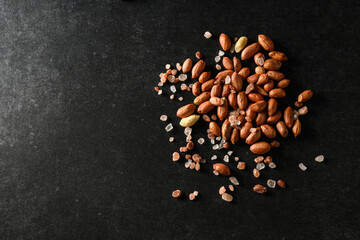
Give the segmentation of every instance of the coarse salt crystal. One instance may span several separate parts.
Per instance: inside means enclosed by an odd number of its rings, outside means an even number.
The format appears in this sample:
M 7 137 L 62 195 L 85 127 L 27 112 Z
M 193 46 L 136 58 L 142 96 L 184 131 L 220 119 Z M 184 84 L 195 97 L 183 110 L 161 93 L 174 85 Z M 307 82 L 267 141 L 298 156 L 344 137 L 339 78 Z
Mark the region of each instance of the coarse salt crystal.
M 224 162 L 229 162 L 229 156 L 227 155 L 225 155 L 223 159 Z
M 221 59 L 221 57 L 220 56 L 216 56 L 214 59 L 217 64 Z
M 191 134 L 190 136 L 189 134 L 186 138 L 186 142 L 190 142 L 192 138 Z
M 215 144 L 212 148 L 214 149 L 212 150 L 218 150 L 219 148 L 219 144 Z
M 233 153 L 233 151 L 228 151 L 227 155 L 228 154 L 230 157 Z
M 234 116 L 230 116 L 229 119 L 230 123 L 232 123 L 236 122 L 236 117 Z
M 170 69 L 171 65 L 170 64 L 166 64 L 165 67 L 166 69 Z
M 219 56 L 224 56 L 225 52 L 221 50 L 219 50 L 218 55 Z
M 179 72 L 182 68 L 182 67 L 180 63 L 176 63 L 176 67 Z
M 199 138 L 198 141 L 198 143 L 202 145 L 205 141 L 204 138 Z
M 181 90 L 183 90 L 183 91 L 187 89 L 187 85 L 184 83 L 183 82 L 180 86 Z
M 168 132 L 172 130 L 173 128 L 173 126 L 170 122 L 165 128 L 166 131 Z
M 210 140 L 211 144 L 215 144 L 215 139 L 212 139 Z
M 235 161 L 239 161 L 241 159 L 239 157 L 235 157 L 234 159 Z
M 257 129 L 255 128 L 251 128 L 250 131 L 252 133 L 257 131 Z
M 239 185 L 239 183 L 237 179 L 235 177 L 231 176 L 232 177 L 229 177 L 230 182 L 235 185 Z
M 163 86 L 163 82 L 159 82 L 158 85 L 158 86 L 162 87 L 160 86 Z
M 158 95 L 161 95 L 162 94 L 162 90 L 161 89 L 158 91 Z
M 225 144 L 226 140 L 225 139 L 221 139 L 221 143 L 220 141 L 221 144 Z
M 194 84 L 189 84 L 189 88 L 192 88 Z
M 221 70 L 221 66 L 218 64 L 215 65 L 215 66 L 217 70 Z
M 300 163 L 299 166 L 299 168 L 303 171 L 307 170 L 307 167 L 302 163 Z
M 315 157 L 315 161 L 319 162 L 323 162 L 324 160 L 324 156 L 322 155 L 318 155 L 320 156 Z
M 185 168 L 189 168 L 191 163 L 187 162 L 185 162 L 184 166 L 185 164 Z
M 168 119 L 167 115 L 161 115 L 160 118 L 161 121 L 167 121 L 167 117 Z
M 257 162 L 256 169 L 260 171 L 261 170 L 265 168 L 265 164 L 261 162 L 262 163 L 258 163 Z
M 169 140 L 169 142 L 173 142 L 174 141 L 174 137 L 170 137 Z
M 198 196 L 198 191 L 194 191 L 193 194 L 196 196 Z
M 214 154 L 211 158 L 211 160 L 216 160 L 217 158 L 216 154 L 215 156 Z
M 276 168 L 276 164 L 274 162 L 270 162 L 272 163 L 269 163 L 269 167 L 273 169 Z
M 187 79 L 187 75 L 185 74 L 180 74 L 179 77 L 180 82 L 181 81 L 185 81 Z
M 236 125 L 241 125 L 241 121 L 237 120 L 236 123 Z
M 231 93 L 236 93 L 236 91 L 234 90 L 230 90 Z
M 208 31 L 207 30 L 204 34 L 204 37 L 208 39 L 212 37 L 212 34 Z
M 179 97 L 178 99 L 179 101 L 183 101 L 183 97 Z
M 169 98 L 172 100 L 173 100 L 175 96 L 174 95 L 173 93 L 172 96 L 171 94 Z
M 192 128 L 188 127 L 187 126 L 184 130 L 184 134 L 187 136 L 191 134 L 192 132 Z
M 267 181 L 267 185 L 271 188 L 275 188 L 276 184 L 276 182 L 274 180 L 270 179 L 268 180 Z
M 228 74 L 225 79 L 225 84 L 230 84 L 231 80 L 231 78 Z
M 171 84 L 170 89 L 174 94 L 176 91 L 176 87 L 173 85 L 172 86 Z
M 214 170 L 213 173 L 214 175 L 218 176 L 220 174 L 218 172 Z
M 168 82 L 174 83 L 175 81 L 175 76 L 171 75 L 170 75 L 166 78 L 170 81 Z
M 215 141 L 220 141 L 221 139 L 221 137 L 219 136 L 215 138 L 217 140 Z

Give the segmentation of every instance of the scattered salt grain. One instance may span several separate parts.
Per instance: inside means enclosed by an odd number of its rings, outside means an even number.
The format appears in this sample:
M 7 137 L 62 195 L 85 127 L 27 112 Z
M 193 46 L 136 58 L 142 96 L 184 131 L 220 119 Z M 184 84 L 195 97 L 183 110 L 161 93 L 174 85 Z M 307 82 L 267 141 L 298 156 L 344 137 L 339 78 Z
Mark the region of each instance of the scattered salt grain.
M 230 84 L 231 80 L 231 78 L 228 74 L 225 79 L 225 84 Z
M 158 86 L 162 87 L 160 86 L 163 86 L 163 82 L 159 82 L 158 85 Z
M 185 164 L 185 168 L 189 168 L 191 163 L 187 162 L 185 162 L 184 166 Z
M 212 37 L 212 34 L 208 31 L 207 30 L 204 34 L 204 37 L 208 39 Z
M 220 141 L 221 139 L 221 137 L 219 136 L 215 138 L 217 140 L 215 141 Z
M 229 186 L 228 186 L 230 191 L 234 191 L 234 186 L 230 184 Z
M 214 170 L 213 173 L 214 175 L 218 176 L 220 174 L 218 172 Z
M 181 81 L 185 81 L 187 79 L 187 75 L 185 74 L 180 74 L 179 77 L 180 82 Z
M 170 95 L 169 99 L 170 98 L 172 101 L 175 97 L 174 94 Z
M 271 188 L 275 188 L 276 184 L 276 182 L 274 180 L 270 179 L 268 180 L 267 181 L 267 185 Z
M 228 151 L 227 155 L 228 154 L 230 157 L 233 153 L 233 151 Z
M 183 97 L 179 97 L 178 99 L 179 101 L 183 101 Z
M 215 150 L 218 150 L 220 148 L 219 145 L 220 144 L 216 144 L 212 147 L 214 151 Z
M 256 169 L 260 171 L 261 170 L 265 168 L 265 164 L 261 162 L 262 163 L 258 163 L 257 162 Z
M 239 157 L 235 157 L 234 159 L 235 161 L 239 161 L 241 159 Z
M 191 201 L 195 199 L 196 196 L 192 193 L 190 193 L 189 196 L 189 200 L 191 200 Z
M 175 76 L 173 75 L 168 75 L 167 80 L 168 78 L 169 82 L 174 83 L 175 81 Z
M 173 126 L 170 122 L 165 128 L 166 131 L 168 132 L 172 130 L 173 128 Z
M 196 196 L 198 196 L 198 191 L 194 191 L 193 194 Z
M 170 64 L 166 64 L 165 67 L 165 69 L 170 69 L 171 65 Z
M 294 110 L 293 109 L 294 120 L 297 120 L 298 119 L 299 115 L 298 111 Z
M 218 55 L 219 56 L 224 56 L 225 52 L 221 50 L 219 50 Z
M 169 142 L 173 142 L 174 141 L 174 137 L 170 137 L 169 140 Z
M 227 155 L 225 155 L 223 159 L 224 162 L 229 162 L 229 156 Z
M 221 60 L 221 57 L 220 56 L 216 56 L 214 60 L 215 60 L 216 64 L 217 63 Z
M 158 95 L 161 95 L 162 94 L 162 90 L 161 89 L 158 91 Z
M 176 67 L 179 72 L 182 68 L 182 67 L 180 63 L 176 63 Z
M 189 134 L 186 138 L 186 142 L 190 142 L 192 138 L 191 134 L 190 136 Z
M 229 180 L 230 180 L 232 184 L 237 185 L 239 185 L 239 183 L 237 179 L 235 177 L 231 176 L 230 178 L 229 176 Z
M 252 133 L 257 131 L 257 129 L 255 128 L 251 128 L 250 131 Z
M 217 157 L 218 156 L 214 155 L 211 157 L 211 161 L 212 159 L 213 161 L 217 159 Z
M 318 155 L 320 156 L 315 157 L 315 161 L 319 162 L 323 162 L 324 160 L 324 156 L 322 155 Z
M 160 118 L 160 120 L 164 122 L 165 120 L 166 122 L 168 118 L 167 115 L 161 115 Z
M 215 66 L 217 70 L 221 70 L 221 66 L 218 64 L 215 65 Z
M 189 84 L 189 88 L 192 88 L 193 86 L 193 84 Z
M 173 85 L 172 86 L 171 84 L 170 89 L 174 94 L 176 91 L 176 87 Z
M 201 145 L 205 142 L 204 138 L 199 138 L 198 141 L 199 144 Z
M 272 163 L 269 163 L 269 167 L 273 169 L 276 168 L 276 164 L 274 162 L 270 162 Z
M 307 167 L 302 163 L 300 163 L 299 166 L 299 168 L 303 171 L 307 170 Z
M 221 188 L 220 186 L 219 193 L 220 195 L 224 194 L 226 191 L 226 189 L 223 185 Z
M 211 144 L 215 144 L 215 139 L 212 139 L 210 140 Z
M 187 136 L 191 134 L 192 132 L 192 128 L 188 127 L 187 126 L 184 130 L 184 134 Z

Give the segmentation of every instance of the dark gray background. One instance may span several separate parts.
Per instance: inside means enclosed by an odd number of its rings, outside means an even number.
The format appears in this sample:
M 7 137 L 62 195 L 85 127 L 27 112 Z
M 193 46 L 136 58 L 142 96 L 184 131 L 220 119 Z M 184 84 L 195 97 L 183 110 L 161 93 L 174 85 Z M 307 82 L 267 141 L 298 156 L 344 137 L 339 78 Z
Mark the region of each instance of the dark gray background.
M 27 0 L 0 1 L 0 234 L 2 239 L 305 239 L 359 239 L 359 112 L 359 7 L 358 1 L 189 1 L 121 1 L 111 0 L 85 1 Z M 217 192 L 220 186 L 229 183 L 227 178 L 212 176 L 210 163 L 199 172 L 191 171 L 171 161 L 171 154 L 185 141 L 174 112 L 179 106 L 192 101 L 191 94 L 186 94 L 184 103 L 168 100 L 169 84 L 164 88 L 165 96 L 158 97 L 153 90 L 166 63 L 174 64 L 194 55 L 200 49 L 211 64 L 219 48 L 217 37 L 223 31 L 232 37 L 246 35 L 252 43 L 260 32 L 271 36 L 277 49 L 286 52 L 290 60 L 282 69 L 292 81 L 288 91 L 290 104 L 299 92 L 309 88 L 314 90 L 315 96 L 309 103 L 309 115 L 302 117 L 303 132 L 296 142 L 292 137 L 282 141 L 282 147 L 271 154 L 279 167 L 275 170 L 264 170 L 260 179 L 254 179 L 249 170 L 239 174 L 232 159 L 230 165 L 241 183 L 234 193 L 235 201 L 230 204 L 222 201 Z M 252 192 L 251 187 L 257 183 L 265 184 L 267 178 L 284 179 L 289 187 L 285 190 L 274 189 L 264 196 Z M 201 196 L 194 202 L 184 199 L 177 200 L 170 197 L 172 190 L 181 188 L 186 195 L 197 189 Z M 236 153 L 253 168 L 252 155 L 243 144 L 235 148 Z M 171 135 L 164 131 L 165 124 L 159 121 L 160 114 L 167 114 L 176 127 Z M 209 144 L 195 149 L 207 159 L 212 155 Z M 196 139 L 204 134 L 206 126 L 200 123 L 195 133 Z M 323 153 L 327 160 L 323 163 L 316 163 L 312 158 Z M 207 41 L 202 35 L 208 29 L 215 37 Z M 308 166 L 308 171 L 302 173 L 297 165 L 301 162 Z M 170 145 L 167 138 L 175 135 L 176 141 Z

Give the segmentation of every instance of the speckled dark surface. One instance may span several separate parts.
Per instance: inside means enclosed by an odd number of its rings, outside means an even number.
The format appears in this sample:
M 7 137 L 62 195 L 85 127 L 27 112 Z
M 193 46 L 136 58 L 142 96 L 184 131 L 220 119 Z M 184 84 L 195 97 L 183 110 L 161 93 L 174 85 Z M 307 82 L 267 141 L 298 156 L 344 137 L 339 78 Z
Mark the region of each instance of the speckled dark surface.
M 359 123 L 360 85 L 358 77 L 359 63 L 359 1 L 264 1 L 177 1 L 64 1 L 50 0 L 8 1 L 0 0 L 0 239 L 277 239 L 281 240 L 306 239 L 360 239 L 359 222 Z M 272 36 L 278 50 L 285 50 L 290 60 L 283 69 L 292 82 L 288 90 L 289 102 L 301 91 L 310 87 L 316 94 L 309 104 L 309 114 L 302 118 L 303 132 L 298 140 L 288 139 L 282 141 L 282 148 L 271 153 L 279 167 L 275 170 L 263 170 L 261 179 L 255 180 L 249 170 L 243 173 L 236 172 L 233 160 L 229 164 L 241 183 L 234 193 L 235 201 L 230 204 L 222 201 L 217 192 L 220 186 L 229 183 L 226 178 L 212 176 L 210 163 L 199 172 L 191 171 L 171 161 L 171 154 L 185 141 L 175 115 L 176 108 L 192 100 L 191 94 L 186 94 L 184 103 L 168 100 L 169 84 L 165 88 L 165 96 L 157 96 L 153 89 L 165 64 L 180 62 L 200 50 L 211 63 L 219 48 L 217 37 L 223 31 L 234 37 L 245 35 L 253 42 L 259 32 Z M 268 178 L 283 178 L 289 186 L 286 190 L 275 189 L 263 197 L 251 191 L 255 183 L 265 183 Z M 195 202 L 184 199 L 176 200 L 170 197 L 172 190 L 178 188 L 187 194 L 196 189 L 201 193 Z M 170 135 L 164 131 L 165 124 L 159 121 L 160 114 L 168 114 L 176 128 Z M 252 156 L 245 145 L 235 148 L 235 152 L 252 167 Z M 207 159 L 213 154 L 208 143 L 196 149 Z M 194 134 L 195 139 L 204 135 L 205 124 L 200 124 Z M 312 158 L 323 153 L 326 158 L 325 163 L 316 163 Z M 207 41 L 202 35 L 208 29 L 215 37 Z M 308 171 L 302 173 L 297 166 L 301 162 L 308 166 Z M 175 136 L 176 140 L 172 145 L 167 141 L 169 136 Z

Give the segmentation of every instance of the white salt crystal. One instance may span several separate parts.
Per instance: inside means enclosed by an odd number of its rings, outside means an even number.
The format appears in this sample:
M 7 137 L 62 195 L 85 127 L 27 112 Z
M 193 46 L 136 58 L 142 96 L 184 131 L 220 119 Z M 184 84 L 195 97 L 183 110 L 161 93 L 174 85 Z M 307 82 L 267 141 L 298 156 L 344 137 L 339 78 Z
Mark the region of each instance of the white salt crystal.
M 219 144 L 215 144 L 212 148 L 214 149 L 212 150 L 218 150 L 219 148 Z
M 192 88 L 194 84 L 189 84 L 189 88 Z
M 171 84 L 170 89 L 174 94 L 176 91 L 176 87 L 173 85 L 172 86 Z
M 182 83 L 180 87 L 183 91 L 184 88 L 186 91 L 187 85 L 184 83 Z
M 170 75 L 166 78 L 170 81 L 168 82 L 174 83 L 175 81 L 175 76 L 171 75 Z
M 160 118 L 161 121 L 167 121 L 168 118 L 167 115 L 161 115 Z
M 213 173 L 214 175 L 218 176 L 220 174 L 218 172 L 214 170 Z
M 180 63 L 176 63 L 176 67 L 178 71 L 180 71 L 182 67 Z
M 231 80 L 231 78 L 228 74 L 225 79 L 225 84 L 230 84 Z
M 161 89 L 158 91 L 158 95 L 161 95 L 162 94 L 162 90 Z
M 255 128 L 251 128 L 250 131 L 252 133 L 257 131 L 257 129 Z
M 194 191 L 193 194 L 196 196 L 198 196 L 198 191 Z
M 211 160 L 216 160 L 217 158 L 216 154 L 215 156 L 214 154 L 211 158 Z
M 185 168 L 189 168 L 191 163 L 187 162 L 185 162 Z
M 173 93 L 172 96 L 171 94 L 169 98 L 172 100 L 173 100 L 175 96 L 174 95 Z
M 304 171 L 308 168 L 302 163 L 301 164 L 300 162 L 299 167 L 302 171 Z
M 224 56 L 225 52 L 224 54 L 224 51 L 220 50 L 219 51 L 218 55 L 220 56 Z
M 183 97 L 179 97 L 178 99 L 179 101 L 183 101 Z
M 185 81 L 187 79 L 187 75 L 185 74 L 180 74 L 179 77 L 180 82 L 181 81 Z
M 211 144 L 215 144 L 215 139 L 212 139 L 210 140 Z
M 173 128 L 173 126 L 170 122 L 165 128 L 166 131 L 168 132 L 172 130 Z
M 261 170 L 265 168 L 265 164 L 261 162 L 262 163 L 258 163 L 257 162 L 256 169 L 260 171 Z
M 269 163 L 269 167 L 273 169 L 276 168 L 276 164 L 274 162 L 270 162 L 272 163 Z
M 192 132 L 192 128 L 188 127 L 187 126 L 184 130 L 184 134 L 187 136 L 191 134 Z
M 227 155 L 225 155 L 223 159 L 224 162 L 229 162 L 229 156 Z
M 294 110 L 293 109 L 294 120 L 297 120 L 298 119 L 299 115 L 298 111 Z
M 215 65 L 215 66 L 217 70 L 221 70 L 221 66 L 218 64 Z
M 237 179 L 235 177 L 231 176 L 232 177 L 229 177 L 230 182 L 235 185 L 239 185 L 239 183 Z
M 205 142 L 204 138 L 199 138 L 198 141 L 199 144 L 201 145 Z
M 320 156 L 315 157 L 315 161 L 319 162 L 323 162 L 324 160 L 324 156 L 322 155 L 318 155 Z
M 163 86 L 163 82 L 159 82 L 158 85 L 158 86 L 162 87 L 160 86 Z
M 171 65 L 170 64 L 166 64 L 165 67 L 166 69 L 170 69 Z
M 169 142 L 173 142 L 174 141 L 174 137 L 170 137 L 169 140 Z
M 212 37 L 212 34 L 208 31 L 207 30 L 204 34 L 204 37 L 208 39 Z
M 191 134 L 190 136 L 189 134 L 186 138 L 186 142 L 190 142 L 192 138 Z
M 225 139 L 221 139 L 221 143 L 220 141 L 221 144 L 225 144 L 226 140 Z
M 220 141 L 221 139 L 221 137 L 219 136 L 215 138 L 217 140 L 215 141 Z
M 257 63 L 261 66 L 263 66 L 264 62 L 264 59 L 262 58 L 258 58 Z
M 217 63 L 221 60 L 221 57 L 220 56 L 216 56 L 214 60 L 215 60 L 216 64 Z
M 276 182 L 274 180 L 270 179 L 268 180 L 267 181 L 267 185 L 271 188 L 275 188 L 276 184 Z
M 233 153 L 233 151 L 228 151 L 227 155 L 228 154 L 230 157 Z

